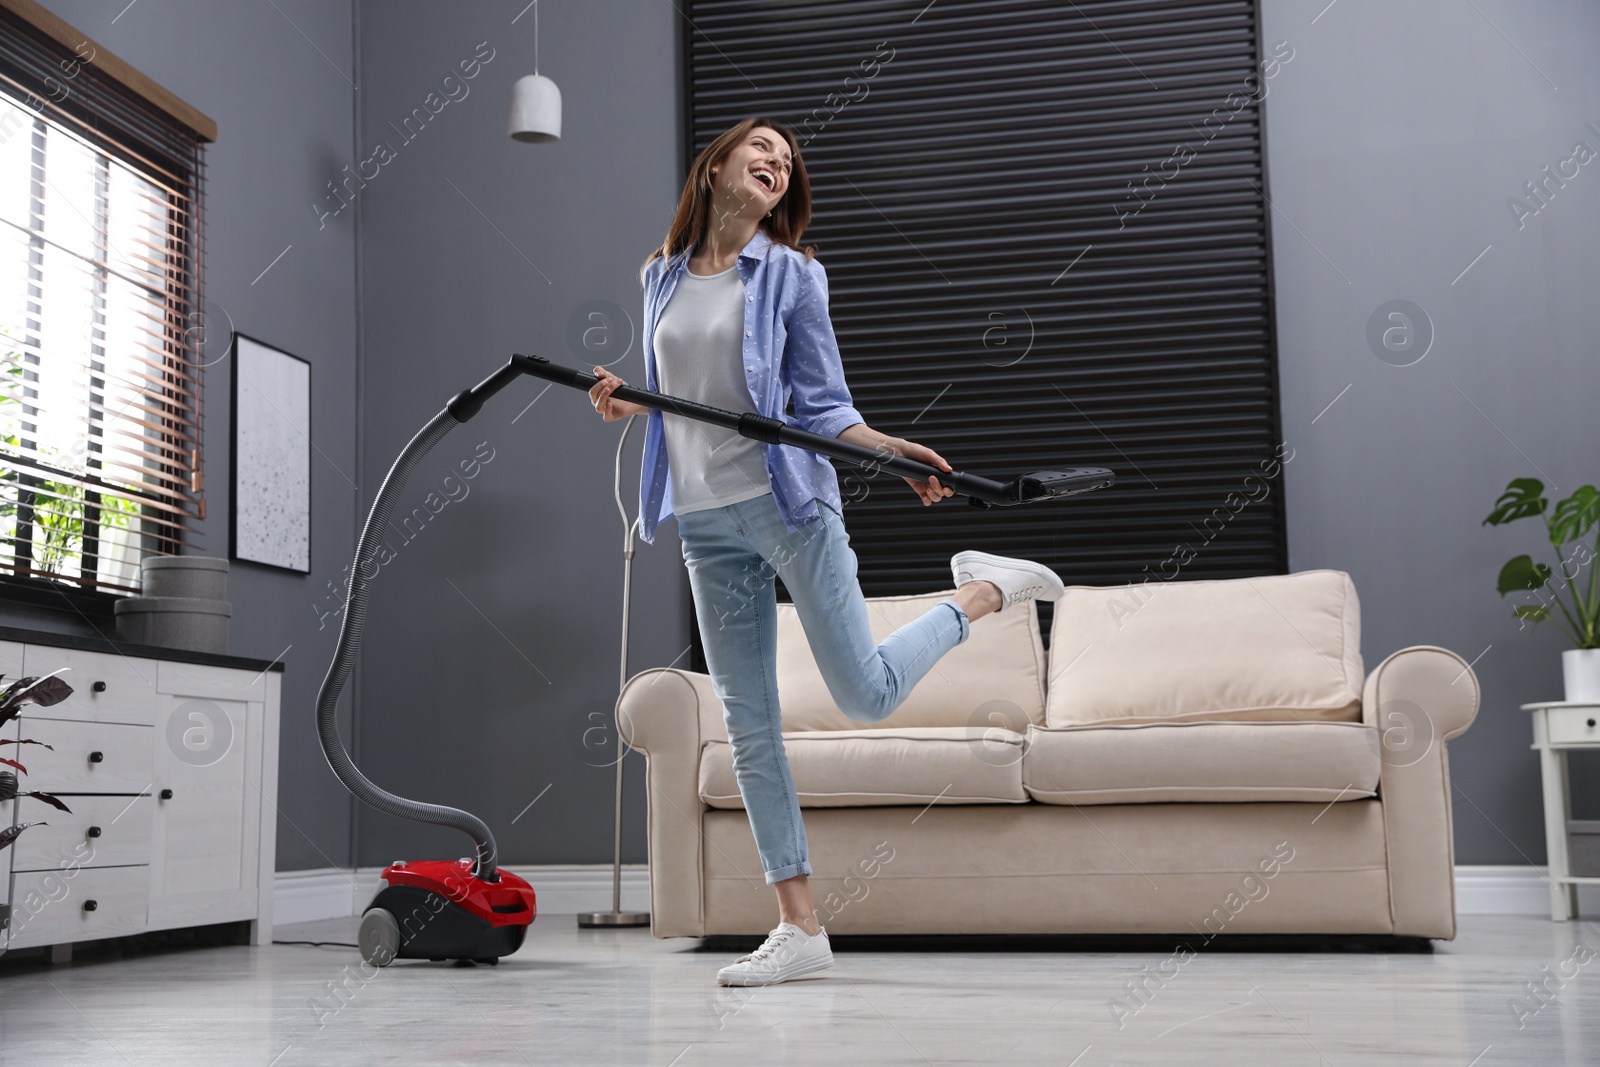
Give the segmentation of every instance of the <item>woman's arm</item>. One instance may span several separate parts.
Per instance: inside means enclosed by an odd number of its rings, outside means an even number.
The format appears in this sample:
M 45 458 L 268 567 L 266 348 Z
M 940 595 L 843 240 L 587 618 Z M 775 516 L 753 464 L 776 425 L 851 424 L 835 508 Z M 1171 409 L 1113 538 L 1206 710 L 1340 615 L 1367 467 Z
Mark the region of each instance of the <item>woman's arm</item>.
M 802 265 L 797 299 L 785 322 L 787 334 L 779 369 L 783 383 L 792 400 L 796 424 L 800 429 L 828 437 L 840 437 L 850 426 L 864 422 L 860 412 L 855 409 L 844 376 L 842 361 L 829 312 L 827 275 L 822 263 L 814 259 Z
M 792 395 L 796 421 L 801 429 L 924 462 L 948 471 L 952 467 L 930 449 L 868 427 L 853 404 L 844 376 L 842 362 L 828 310 L 828 287 L 826 271 L 820 261 L 812 260 L 805 264 L 801 293 L 787 324 L 788 336 L 783 366 Z M 928 481 L 904 477 L 926 505 L 953 494 L 954 489 L 941 485 L 935 475 Z
M 600 380 L 588 390 L 591 402 L 597 412 L 608 422 L 641 414 L 648 415 L 650 408 L 633 402 L 612 398 L 610 394 L 617 388 L 628 383 L 602 366 L 597 365 L 592 368 Z
M 920 461 L 944 470 L 952 469 L 950 464 L 930 448 L 879 432 L 864 423 L 855 423 L 837 435 L 838 439 L 879 451 Z M 954 494 L 953 488 L 941 484 L 935 474 L 927 481 L 902 476 L 923 500 L 925 506 Z

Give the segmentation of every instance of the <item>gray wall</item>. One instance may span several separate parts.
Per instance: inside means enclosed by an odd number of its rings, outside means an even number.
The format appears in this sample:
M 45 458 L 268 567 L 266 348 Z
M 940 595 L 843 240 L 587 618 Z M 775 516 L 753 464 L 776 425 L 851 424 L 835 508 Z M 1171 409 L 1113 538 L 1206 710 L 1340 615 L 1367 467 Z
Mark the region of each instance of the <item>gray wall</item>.
M 209 148 L 205 235 L 208 324 L 220 353 L 231 326 L 311 361 L 313 395 L 312 574 L 305 576 L 238 563 L 230 570 L 231 652 L 270 661 L 285 651 L 278 842 L 279 869 L 321 868 L 351 862 L 351 803 L 328 769 L 317 744 L 313 722 L 315 695 L 332 650 L 333 626 L 320 628 L 314 606 L 348 562 L 354 538 L 354 491 L 344 477 L 356 478 L 356 339 L 355 232 L 349 211 L 320 228 L 309 205 L 353 155 L 352 17 L 349 3 L 277 0 L 282 14 L 270 4 L 165 0 L 126 7 L 82 0 L 45 0 L 48 9 L 216 121 L 219 140 Z M 208 514 L 193 550 L 197 555 L 228 555 L 231 361 L 222 359 L 204 371 L 206 493 Z M 91 635 L 90 625 L 76 614 L 3 605 L 0 624 Z M 257 281 L 263 270 L 291 243 L 293 248 Z
M 1351 573 L 1360 596 L 1366 666 L 1409 644 L 1437 644 L 1472 660 L 1484 694 L 1477 723 L 1450 747 L 1457 862 L 1472 864 L 1545 862 L 1539 775 L 1524 702 L 1561 699 L 1560 650 L 1570 646 L 1550 623 L 1524 631 L 1494 587 L 1501 565 L 1523 552 L 1552 565 L 1557 561 L 1537 518 L 1498 527 L 1480 525 L 1511 478 L 1540 477 L 1556 501 L 1600 477 L 1600 427 L 1593 414 L 1600 387 L 1600 302 L 1595 299 L 1596 233 L 1600 233 L 1600 160 L 1587 164 L 1521 230 L 1506 204 L 1548 165 L 1554 168 L 1580 139 L 1600 152 L 1600 82 L 1600 7 L 1589 0 L 1475 0 L 1410 0 L 1402 5 L 1359 0 L 1264 0 L 1264 42 L 1289 41 L 1296 55 L 1268 84 L 1267 137 L 1285 438 L 1297 451 L 1285 470 L 1291 570 L 1336 566 Z M 1419 363 L 1395 367 L 1376 358 L 1366 341 L 1367 319 L 1394 298 L 1413 301 L 1432 319 L 1435 341 Z M 1600 817 L 1593 762 L 1572 758 L 1577 814 Z
M 314 573 L 307 579 L 235 565 L 233 651 L 270 659 L 287 645 L 279 868 L 466 853 L 464 840 L 362 811 L 352 855 L 349 806 L 317 752 L 310 712 L 335 632 L 316 617 L 353 546 L 357 482 L 370 497 L 396 451 L 448 398 L 520 350 L 583 366 L 601 362 L 642 383 L 636 267 L 666 226 L 680 186 L 674 9 L 630 0 L 539 5 L 540 69 L 564 90 L 565 136 L 551 147 L 514 144 L 504 131 L 511 82 L 533 70 L 533 12 L 512 23 L 520 4 L 336 3 L 279 0 L 304 36 L 270 5 L 138 4 L 115 22 L 102 5 L 58 0 L 47 5 L 220 122 L 211 157 L 207 291 L 243 329 L 313 361 L 316 398 Z M 1595 478 L 1597 370 L 1593 235 L 1600 230 L 1600 171 L 1590 164 L 1519 230 L 1505 202 L 1582 140 L 1600 150 L 1600 70 L 1588 53 L 1600 33 L 1600 10 L 1586 0 L 1414 2 L 1263 0 L 1266 44 L 1287 39 L 1296 55 L 1269 84 L 1267 115 L 1285 437 L 1297 452 L 1284 471 L 1292 569 L 1345 568 L 1360 590 L 1367 667 L 1407 644 L 1442 644 L 1473 661 L 1485 695 L 1478 723 L 1451 746 L 1458 862 L 1543 863 L 1541 804 L 1523 701 L 1559 698 L 1561 635 L 1549 626 L 1522 632 L 1493 586 L 1501 563 L 1522 551 L 1552 560 L 1538 524 L 1479 525 L 1508 480 L 1531 474 L 1568 491 Z M 623 423 L 602 424 L 569 389 L 519 382 L 444 441 L 413 476 L 407 499 L 426 513 L 380 573 L 360 687 L 359 760 L 382 785 L 467 807 L 489 820 L 510 863 L 606 862 L 610 857 L 612 771 L 583 738 L 611 709 L 619 657 L 622 524 L 611 495 L 613 457 Z M 636 556 L 630 672 L 672 662 L 688 647 L 687 589 L 673 523 Z M 1424 307 L 1436 331 L 1431 351 L 1412 367 L 1380 362 L 1365 339 L 1372 311 L 1395 298 Z M 227 364 L 207 377 L 210 518 L 202 552 L 226 550 Z M 382 139 L 395 154 L 321 233 L 308 206 L 345 164 L 367 157 Z M 408 140 L 391 127 L 422 106 L 484 41 L 495 56 Z M 609 301 L 633 321 L 612 323 L 614 347 L 585 350 L 568 337 L 588 301 Z M 639 756 L 631 757 L 624 861 L 645 860 Z M 1591 763 L 1573 759 L 1578 814 L 1600 814 Z M 0 622 L 81 630 L 71 617 L 4 609 Z M 635 508 L 641 427 L 634 428 L 624 464 L 623 502 Z M 257 284 L 250 281 L 291 240 L 296 247 Z M 494 457 L 461 475 L 484 442 Z
M 538 66 L 564 93 L 563 137 L 554 145 L 521 145 L 506 135 L 512 82 L 535 71 L 533 11 L 512 23 L 523 4 L 457 4 L 445 20 L 434 3 L 362 3 L 361 143 L 387 141 L 396 153 L 364 191 L 367 225 L 363 246 L 363 484 L 374 485 L 405 441 L 457 391 L 475 383 L 518 351 L 585 368 L 605 362 L 630 383 L 645 380 L 639 342 L 639 264 L 664 233 L 679 190 L 674 9 L 633 0 L 540 4 Z M 363 678 L 360 760 L 375 780 L 432 800 L 464 806 L 491 824 L 507 861 L 521 863 L 607 862 L 611 859 L 614 777 L 610 747 L 584 752 L 585 732 L 610 719 L 618 687 L 624 527 L 612 493 L 616 448 L 625 422 L 603 423 L 577 391 L 529 379 L 517 382 L 439 444 L 412 476 L 404 510 L 458 497 L 389 542 L 398 555 L 379 572 Z M 672 662 L 689 645 L 687 586 L 673 525 L 635 556 L 630 672 Z M 362 811 L 359 862 L 380 864 L 403 856 L 466 855 L 466 839 Z M 494 56 L 407 142 L 396 128 L 483 42 Z M 611 351 L 570 343 L 575 318 L 590 301 L 608 301 L 622 312 Z M 630 756 L 623 861 L 645 862 L 642 755 Z M 643 419 L 627 440 L 622 497 L 630 518 L 636 513 Z M 495 457 L 469 480 L 444 481 L 485 442 Z
M 1484 692 L 1479 721 L 1451 747 L 1458 862 L 1544 863 L 1542 806 L 1524 702 L 1561 697 L 1560 634 L 1550 625 L 1523 631 L 1493 587 L 1501 564 L 1523 551 L 1554 562 L 1536 520 L 1499 528 L 1479 525 L 1510 478 L 1543 473 L 1564 495 L 1600 474 L 1585 464 L 1600 436 L 1589 405 L 1600 392 L 1593 238 L 1600 229 L 1600 161 L 1587 167 L 1519 232 L 1505 202 L 1580 139 L 1600 150 L 1600 71 L 1589 46 L 1600 37 L 1600 8 L 1583 0 L 1521 5 L 1505 0 L 1379 3 L 1263 0 L 1265 46 L 1287 39 L 1296 55 L 1272 80 L 1266 104 L 1285 437 L 1297 452 L 1284 471 L 1292 570 L 1334 566 L 1351 572 L 1361 597 L 1367 667 L 1408 644 L 1440 644 L 1473 661 Z M 424 3 L 363 4 L 363 144 L 409 111 L 480 40 L 498 50 L 464 101 L 449 104 L 370 188 L 364 255 L 364 480 L 372 482 L 403 441 L 451 393 L 519 349 L 583 364 L 566 341 L 567 318 L 586 300 L 610 300 L 638 317 L 634 267 L 666 226 L 679 186 L 673 9 L 661 3 L 540 4 L 540 66 L 566 93 L 566 130 L 559 146 L 517 146 L 503 132 L 510 82 L 532 69 L 532 27 L 496 6 L 463 4 L 447 26 Z M 513 862 L 602 862 L 609 858 L 610 770 L 584 765 L 581 715 L 608 710 L 616 671 L 621 525 L 609 491 L 618 424 L 600 424 L 574 395 L 549 395 L 511 424 L 542 385 L 520 384 L 439 447 L 439 462 L 416 475 L 417 500 L 479 441 L 491 441 L 497 457 L 386 570 L 364 685 L 362 757 L 380 781 L 434 783 L 433 797 L 467 805 L 490 819 Z M 637 557 L 633 670 L 669 663 L 688 645 L 686 594 L 674 523 Z M 1437 338 L 1421 362 L 1402 368 L 1379 361 L 1365 340 L 1372 311 L 1393 298 L 1414 301 L 1431 315 Z M 427 852 L 417 831 L 361 813 L 362 863 Z M 643 861 L 643 796 L 630 777 L 624 860 Z M 1573 757 L 1576 813 L 1600 818 L 1593 762 Z M 623 496 L 632 512 L 641 426 L 630 441 Z M 629 381 L 643 380 L 637 344 L 615 367 Z M 414 663 L 452 665 L 443 677 L 416 678 Z

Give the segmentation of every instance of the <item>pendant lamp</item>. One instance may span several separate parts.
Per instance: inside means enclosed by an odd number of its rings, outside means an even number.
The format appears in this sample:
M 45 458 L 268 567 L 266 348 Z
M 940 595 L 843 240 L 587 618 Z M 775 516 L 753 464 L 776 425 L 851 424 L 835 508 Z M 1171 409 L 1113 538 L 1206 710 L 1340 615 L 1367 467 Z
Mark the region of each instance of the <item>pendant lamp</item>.
M 523 143 L 551 143 L 559 140 L 561 127 L 561 95 L 558 87 L 552 80 L 537 73 L 538 36 L 537 29 L 538 8 L 535 0 L 534 7 L 535 32 L 534 39 L 535 73 L 519 78 L 514 84 L 510 110 L 509 133 L 512 138 Z

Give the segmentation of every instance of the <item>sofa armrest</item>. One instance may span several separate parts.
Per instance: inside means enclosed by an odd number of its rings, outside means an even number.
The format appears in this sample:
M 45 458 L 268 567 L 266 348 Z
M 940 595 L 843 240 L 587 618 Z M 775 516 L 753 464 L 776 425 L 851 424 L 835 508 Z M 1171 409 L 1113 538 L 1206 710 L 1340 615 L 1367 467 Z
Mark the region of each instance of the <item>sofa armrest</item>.
M 1452 939 L 1456 933 L 1451 788 L 1445 743 L 1466 731 L 1476 717 L 1480 701 L 1479 683 L 1468 662 L 1455 653 L 1437 646 L 1419 645 L 1393 652 L 1367 675 L 1363 690 L 1362 721 L 1378 730 L 1382 760 L 1379 792 L 1385 825 L 1391 910 L 1395 934 Z
M 645 670 L 628 679 L 617 699 L 616 717 L 622 741 L 646 755 L 647 829 L 652 933 L 657 937 L 704 935 L 703 839 L 701 817 L 707 806 L 699 798 L 699 760 L 705 733 L 701 726 L 711 715 L 720 727 L 721 702 L 714 692 L 710 675 L 670 668 Z

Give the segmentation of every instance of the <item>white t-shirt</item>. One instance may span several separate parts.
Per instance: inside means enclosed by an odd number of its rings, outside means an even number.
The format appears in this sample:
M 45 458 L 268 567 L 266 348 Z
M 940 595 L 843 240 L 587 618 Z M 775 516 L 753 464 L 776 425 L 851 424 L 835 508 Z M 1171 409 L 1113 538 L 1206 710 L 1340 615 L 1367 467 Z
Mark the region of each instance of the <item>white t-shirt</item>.
M 736 264 L 719 274 L 701 277 L 686 268 L 658 320 L 653 336 L 660 392 L 734 412 L 758 412 L 742 370 L 745 291 Z M 662 423 L 672 487 L 674 515 L 728 505 L 772 492 L 760 443 L 720 426 L 662 410 Z

